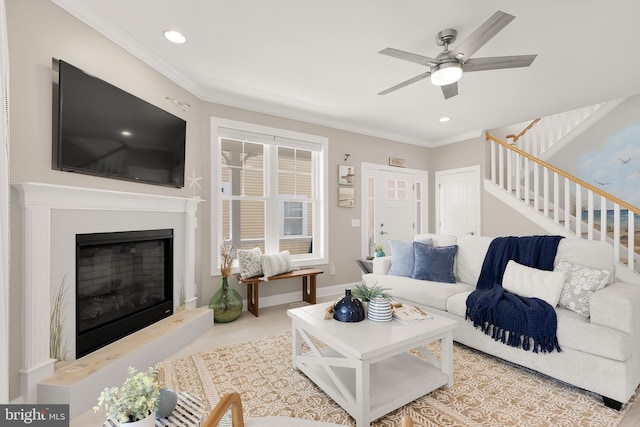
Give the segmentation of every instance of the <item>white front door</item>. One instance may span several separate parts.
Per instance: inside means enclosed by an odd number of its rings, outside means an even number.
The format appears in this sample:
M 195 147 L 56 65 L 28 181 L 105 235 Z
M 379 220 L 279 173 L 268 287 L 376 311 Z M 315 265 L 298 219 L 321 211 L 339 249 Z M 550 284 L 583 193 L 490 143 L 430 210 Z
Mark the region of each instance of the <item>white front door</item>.
M 438 234 L 462 235 L 467 234 L 480 234 L 480 166 L 470 167 L 436 172 L 436 229 Z
M 389 254 L 389 239 L 411 241 L 415 234 L 425 232 L 427 212 L 425 189 L 426 191 L 427 172 L 408 169 L 400 169 L 383 165 L 363 164 L 363 178 L 362 182 L 363 194 L 362 205 L 363 209 L 362 216 L 364 220 L 362 224 L 362 256 L 373 255 L 373 245 L 383 245 L 385 253 Z
M 392 171 L 381 171 L 380 176 L 380 184 L 377 191 L 379 208 L 376 216 L 377 220 L 378 236 L 375 243 L 383 245 L 388 250 L 389 246 L 388 242 L 390 239 L 399 240 L 412 240 L 414 234 L 414 213 L 412 208 L 414 204 L 413 179 L 412 174 L 400 173 Z

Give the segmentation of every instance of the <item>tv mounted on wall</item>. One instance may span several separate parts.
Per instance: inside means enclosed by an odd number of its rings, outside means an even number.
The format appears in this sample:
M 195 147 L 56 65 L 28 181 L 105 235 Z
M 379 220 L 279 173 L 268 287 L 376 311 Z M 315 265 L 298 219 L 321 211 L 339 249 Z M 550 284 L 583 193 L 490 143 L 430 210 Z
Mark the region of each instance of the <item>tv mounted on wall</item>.
M 53 58 L 54 87 L 53 154 L 53 168 L 58 170 L 174 187 L 184 187 L 186 121 L 79 69 L 71 64 Z

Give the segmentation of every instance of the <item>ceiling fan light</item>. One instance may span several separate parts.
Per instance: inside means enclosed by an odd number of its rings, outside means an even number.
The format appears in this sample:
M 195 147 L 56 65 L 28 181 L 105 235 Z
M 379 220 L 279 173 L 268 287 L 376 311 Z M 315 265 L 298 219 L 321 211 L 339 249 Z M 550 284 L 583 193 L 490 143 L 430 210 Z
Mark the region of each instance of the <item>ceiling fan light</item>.
M 462 68 L 458 62 L 448 62 L 437 65 L 433 68 L 430 76 L 432 84 L 438 86 L 442 86 L 451 84 L 458 81 L 461 77 L 462 73 Z

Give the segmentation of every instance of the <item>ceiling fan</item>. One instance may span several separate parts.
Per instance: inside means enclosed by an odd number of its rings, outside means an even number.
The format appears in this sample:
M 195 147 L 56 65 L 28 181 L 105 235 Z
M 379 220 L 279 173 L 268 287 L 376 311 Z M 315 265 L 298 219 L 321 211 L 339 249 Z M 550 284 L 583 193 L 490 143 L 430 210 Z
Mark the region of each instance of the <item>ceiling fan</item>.
M 428 71 L 378 93 L 384 95 L 424 79 L 430 77 L 433 84 L 441 87 L 445 99 L 458 95 L 458 86 L 457 81 L 461 78 L 463 71 L 468 72 L 508 68 L 529 67 L 537 55 L 525 55 L 479 58 L 470 57 L 516 17 L 498 10 L 465 40 L 460 43 L 454 50 L 449 50 L 449 45 L 456 41 L 457 33 L 456 29 L 446 29 L 438 33 L 436 37 L 437 45 L 444 46 L 444 50 L 434 59 L 429 57 L 392 48 L 384 49 L 378 53 L 430 67 Z

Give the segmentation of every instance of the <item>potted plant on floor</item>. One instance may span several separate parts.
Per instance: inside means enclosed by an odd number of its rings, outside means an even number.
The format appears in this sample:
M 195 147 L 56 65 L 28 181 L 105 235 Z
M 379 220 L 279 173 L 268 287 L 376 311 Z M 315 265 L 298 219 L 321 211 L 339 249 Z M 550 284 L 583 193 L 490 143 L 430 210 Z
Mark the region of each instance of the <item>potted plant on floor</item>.
M 157 368 L 149 368 L 147 372 L 139 372 L 133 367 L 128 367 L 128 376 L 120 388 L 116 387 L 106 388 L 102 391 L 98 399 L 98 404 L 93 408 L 96 413 L 103 407 L 106 411 L 107 417 L 129 427 L 153 427 L 155 423 L 155 415 L 161 388 L 158 378 Z

